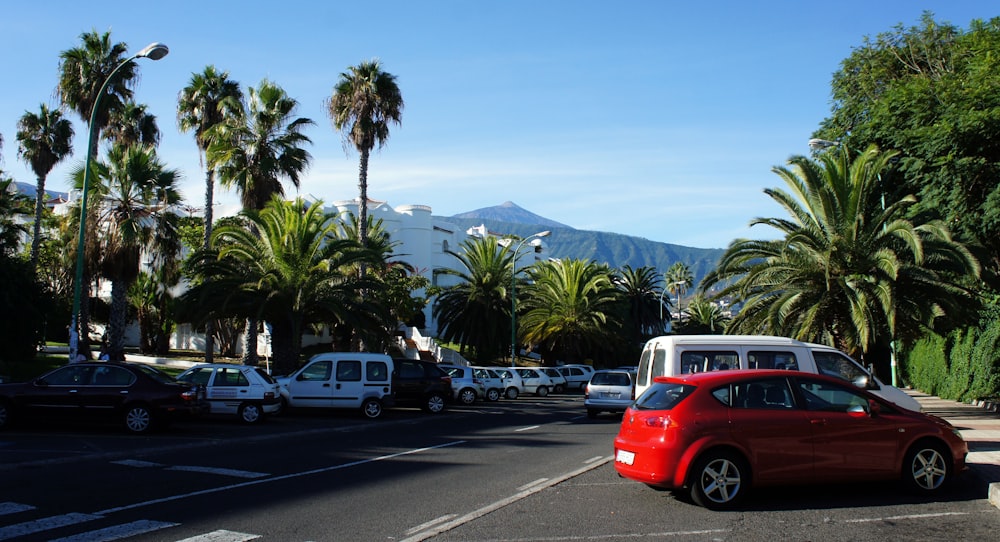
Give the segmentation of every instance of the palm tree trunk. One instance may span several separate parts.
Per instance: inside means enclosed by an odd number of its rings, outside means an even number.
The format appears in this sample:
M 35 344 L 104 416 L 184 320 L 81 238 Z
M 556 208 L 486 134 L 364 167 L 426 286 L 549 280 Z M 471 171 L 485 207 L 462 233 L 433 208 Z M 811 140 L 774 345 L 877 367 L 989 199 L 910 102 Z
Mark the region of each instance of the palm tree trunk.
M 44 206 L 44 198 L 45 194 L 44 190 L 46 177 L 40 174 L 37 178 L 35 210 L 35 218 L 33 226 L 33 233 L 30 257 L 31 267 L 35 270 L 38 261 L 40 246 L 41 223 Z
M 367 248 L 368 244 L 367 203 L 368 199 L 367 194 L 367 172 L 369 160 L 369 150 L 365 148 L 361 150 L 359 164 L 359 240 L 362 246 Z M 365 268 L 362 264 L 362 278 L 364 275 Z
M 204 236 L 203 247 L 207 250 L 210 246 L 210 241 L 212 233 L 213 219 L 214 185 L 214 169 L 209 166 L 206 173 L 206 181 L 205 206 L 203 211 L 204 221 Z M 206 322 L 205 331 L 205 363 L 212 363 L 214 359 L 214 320 L 210 320 Z
M 244 344 L 243 365 L 257 366 L 259 363 L 259 357 L 257 352 L 258 342 L 258 336 L 257 329 L 259 320 L 255 317 L 247 318 L 247 324 L 244 335 Z

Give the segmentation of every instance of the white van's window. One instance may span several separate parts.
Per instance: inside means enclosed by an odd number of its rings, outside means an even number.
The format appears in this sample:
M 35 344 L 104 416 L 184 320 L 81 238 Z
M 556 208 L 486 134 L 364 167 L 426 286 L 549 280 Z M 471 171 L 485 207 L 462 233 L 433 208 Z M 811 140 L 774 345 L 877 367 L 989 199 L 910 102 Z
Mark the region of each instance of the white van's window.
M 388 369 L 386 363 L 382 361 L 369 361 L 366 365 L 366 376 L 368 381 L 377 382 L 383 382 L 388 380 Z
M 860 377 L 867 377 L 868 373 L 846 356 L 837 352 L 819 351 L 814 350 L 813 354 L 819 373 L 841 378 L 849 382 L 853 382 Z
M 681 353 L 681 362 L 680 373 L 682 374 L 734 369 L 740 369 L 738 353 L 733 351 L 713 351 L 692 350 Z
M 753 369 L 799 370 L 798 363 L 794 353 L 785 351 L 749 351 L 747 354 L 748 364 L 748 368 Z
M 358 360 L 342 360 L 337 362 L 337 381 L 361 381 L 361 362 Z
M 638 373 L 637 384 L 641 386 L 647 385 L 649 381 L 649 368 L 651 351 L 648 349 L 642 351 L 638 367 Z
M 317 361 L 304 369 L 297 379 L 303 381 L 325 381 L 330 379 L 332 366 L 332 361 Z
M 657 347 L 653 352 L 651 372 L 651 377 L 667 375 L 665 368 L 666 360 L 668 352 L 665 350 Z

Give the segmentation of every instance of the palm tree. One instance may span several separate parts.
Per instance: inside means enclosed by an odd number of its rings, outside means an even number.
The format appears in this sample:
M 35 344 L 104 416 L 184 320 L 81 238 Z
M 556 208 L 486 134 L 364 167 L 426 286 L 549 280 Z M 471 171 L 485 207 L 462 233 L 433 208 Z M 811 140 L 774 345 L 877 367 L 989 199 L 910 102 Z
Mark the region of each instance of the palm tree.
M 619 273 L 616 278 L 615 283 L 622 294 L 622 298 L 626 305 L 626 331 L 629 335 L 630 343 L 636 344 L 653 334 L 659 334 L 664 328 L 664 324 L 661 318 L 661 290 L 658 285 L 661 281 L 654 267 L 646 266 L 634 269 L 627 264 Z
M 432 313 L 438 324 L 441 339 L 459 344 L 462 356 L 484 362 L 492 361 L 500 357 L 510 338 L 510 292 L 513 252 L 500 247 L 496 238 L 489 236 L 484 238 L 469 238 L 462 243 L 460 252 L 446 251 L 457 259 L 461 268 L 446 268 L 439 271 L 439 275 L 454 277 L 460 280 L 457 284 L 443 288 L 433 304 Z
M 687 319 L 677 332 L 687 334 L 720 334 L 724 331 L 729 318 L 720 307 L 714 304 L 701 294 L 694 296 L 690 301 L 686 310 Z
M 301 131 L 313 122 L 307 118 L 294 116 L 299 103 L 287 95 L 282 88 L 264 79 L 256 88 L 249 88 L 246 106 L 232 109 L 232 114 L 206 132 L 209 143 L 206 153 L 209 168 L 217 169 L 222 184 L 226 187 L 236 187 L 244 210 L 261 210 L 275 195 L 284 196 L 281 178 L 287 178 L 297 189 L 301 175 L 307 168 L 312 157 L 302 146 L 312 141 Z M 257 365 L 257 320 L 252 316 L 248 319 L 244 360 L 247 365 Z
M 243 98 L 243 94 L 238 82 L 229 79 L 229 72 L 218 72 L 214 66 L 209 65 L 200 73 L 193 74 L 187 87 L 181 90 L 178 97 L 177 122 L 180 129 L 185 132 L 193 131 L 199 151 L 199 159 L 202 164 L 210 142 L 209 134 L 211 129 L 240 109 Z M 203 248 L 209 248 L 213 227 L 214 187 L 215 167 L 205 167 L 205 202 L 203 210 L 204 224 Z M 212 363 L 214 354 L 214 338 L 215 328 L 214 321 L 210 320 L 206 323 L 205 340 L 205 363 Z
M 764 224 L 777 230 L 783 236 L 775 240 L 737 239 L 730 244 L 717 267 L 702 283 L 703 291 L 715 284 L 724 285 L 718 295 L 730 295 L 744 306 L 726 330 L 737 333 L 770 333 L 830 344 L 856 356 L 895 338 L 916 338 L 928 328 L 949 320 L 961 320 L 976 304 L 974 295 L 960 283 L 979 274 L 979 263 L 963 245 L 953 240 L 946 226 L 938 221 L 914 222 L 905 218 L 906 210 L 917 203 L 912 195 L 881 204 L 881 181 L 896 152 L 881 153 L 873 145 L 851 162 L 846 149 L 821 155 L 818 162 L 803 156 L 790 157 L 787 167 L 773 168 L 791 190 L 769 189 L 764 192 L 788 212 L 789 218 L 757 218 L 750 225 Z
M 109 320 L 107 353 L 112 360 L 124 360 L 124 330 L 128 321 L 127 293 L 130 285 L 138 278 L 141 253 L 164 234 L 157 231 L 166 224 L 153 215 L 167 212 L 168 207 L 181 201 L 177 186 L 180 176 L 176 170 L 166 168 L 152 147 L 139 145 L 113 145 L 109 152 L 107 164 L 98 163 L 94 166 L 97 180 L 92 188 L 96 197 L 106 203 L 100 210 L 97 222 L 100 239 L 101 271 L 103 276 L 111 281 L 111 310 Z M 82 187 L 83 173 L 82 167 L 75 173 L 78 187 Z
M 103 137 L 112 143 L 131 144 L 138 144 L 154 146 L 159 144 L 161 137 L 155 115 L 149 113 L 145 104 L 137 104 L 131 101 L 126 101 L 121 108 L 113 113 L 113 121 L 105 128 Z
M 302 199 L 286 203 L 276 196 L 263 211 L 246 210 L 241 213 L 242 222 L 222 224 L 213 233 L 212 248 L 194 259 L 198 275 L 212 277 L 184 294 L 185 301 L 201 306 L 203 312 L 214 312 L 216 316 L 235 315 L 247 316 L 251 313 L 271 324 L 276 374 L 288 374 L 297 367 L 301 350 L 301 338 L 307 324 L 334 321 L 344 321 L 356 326 L 377 327 L 387 319 L 385 308 L 363 301 L 358 292 L 365 284 L 351 269 L 362 261 L 377 263 L 378 255 L 362 248 L 355 240 L 336 237 L 339 224 L 335 215 L 324 213 L 321 204 L 306 205 Z
M 537 263 L 528 269 L 529 281 L 526 288 L 526 298 L 522 305 L 524 312 L 518 319 L 526 343 L 537 344 L 559 356 L 568 363 L 579 362 L 600 351 L 610 349 L 608 345 L 615 342 L 621 325 L 617 315 L 617 308 L 621 301 L 621 293 L 612 282 L 612 272 L 607 266 L 580 260 L 557 260 Z
M 0 256 L 12 256 L 17 253 L 22 236 L 28 231 L 23 222 L 17 215 L 29 215 L 29 204 L 26 197 L 13 187 L 14 179 L 6 177 L 0 170 Z
M 342 132 L 346 142 L 352 144 L 360 154 L 359 177 L 359 210 L 360 238 L 363 246 L 367 246 L 367 175 L 370 151 L 377 145 L 380 149 L 389 137 L 389 123 L 400 124 L 404 102 L 394 75 L 382 71 L 380 62 L 376 59 L 349 67 L 347 72 L 342 72 L 327 105 L 335 129 Z
M 72 154 L 71 144 L 74 132 L 71 122 L 62 116 L 62 112 L 57 109 L 50 110 L 43 102 L 37 114 L 27 112 L 19 119 L 17 127 L 17 139 L 19 143 L 18 156 L 30 166 L 37 178 L 34 223 L 30 258 L 32 268 L 36 268 L 41 238 L 41 225 L 45 202 L 45 185 L 47 177 L 56 164 Z
M 667 269 L 664 278 L 666 283 L 665 287 L 676 299 L 676 306 L 679 316 L 682 312 L 681 297 L 687 289 L 693 285 L 693 276 L 688 266 L 682 262 L 676 262 Z
M 128 46 L 124 42 L 112 43 L 109 31 L 102 34 L 92 31 L 80 34 L 81 46 L 62 51 L 60 56 L 58 92 L 62 105 L 76 112 L 94 135 L 87 153 L 90 159 L 96 163 L 101 132 L 107 125 L 112 112 L 120 110 L 124 103 L 131 101 L 133 97 L 132 87 L 137 75 L 137 65 L 134 61 L 121 65 L 126 58 Z M 86 355 L 90 353 L 89 324 L 89 303 L 85 302 L 81 304 L 78 324 L 80 332 L 78 350 Z M 91 292 L 91 279 L 95 268 L 84 264 L 80 289 L 83 299 L 89 299 Z M 77 217 L 86 221 L 87 243 L 88 248 L 97 246 L 92 237 L 95 228 L 89 222 L 93 221 L 94 212 L 88 212 L 89 217 Z M 108 81 L 106 93 L 100 101 L 101 109 L 93 112 L 94 126 L 89 126 L 92 112 L 102 86 L 116 69 L 114 80 Z M 88 255 L 84 261 L 91 262 L 98 260 L 98 255 Z

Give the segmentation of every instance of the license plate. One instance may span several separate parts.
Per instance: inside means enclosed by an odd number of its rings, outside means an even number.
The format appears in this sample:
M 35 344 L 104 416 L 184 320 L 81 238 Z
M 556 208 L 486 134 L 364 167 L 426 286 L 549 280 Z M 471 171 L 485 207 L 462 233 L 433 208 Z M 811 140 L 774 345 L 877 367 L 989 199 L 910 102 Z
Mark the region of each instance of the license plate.
M 616 456 L 616 461 L 628 465 L 632 465 L 634 461 L 635 454 L 632 452 L 624 450 L 618 450 Z
M 604 398 L 615 399 L 619 399 L 621 396 L 621 394 L 617 392 L 605 392 L 602 394 Z

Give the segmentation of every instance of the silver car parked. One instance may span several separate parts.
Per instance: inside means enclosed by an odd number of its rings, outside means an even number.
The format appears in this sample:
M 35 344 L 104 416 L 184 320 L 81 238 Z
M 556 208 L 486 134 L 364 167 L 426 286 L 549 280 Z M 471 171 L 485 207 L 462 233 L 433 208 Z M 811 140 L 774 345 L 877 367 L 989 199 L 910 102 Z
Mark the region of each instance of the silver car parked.
M 595 419 L 600 412 L 610 412 L 614 413 L 623 412 L 631 405 L 635 398 L 635 382 L 634 373 L 623 370 L 596 370 L 585 388 L 585 398 L 584 402 L 588 417 Z

